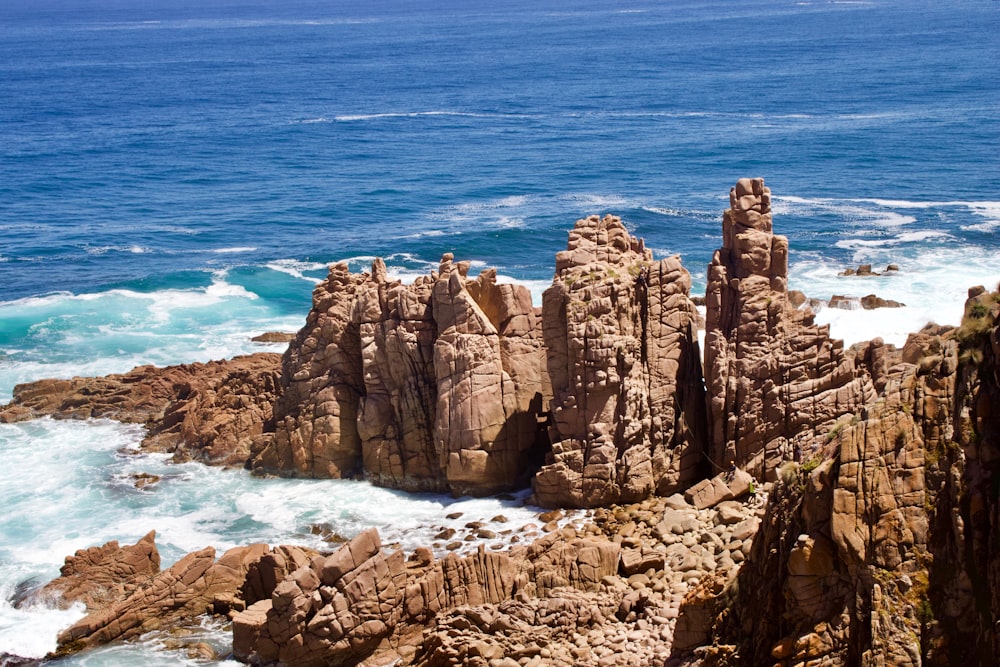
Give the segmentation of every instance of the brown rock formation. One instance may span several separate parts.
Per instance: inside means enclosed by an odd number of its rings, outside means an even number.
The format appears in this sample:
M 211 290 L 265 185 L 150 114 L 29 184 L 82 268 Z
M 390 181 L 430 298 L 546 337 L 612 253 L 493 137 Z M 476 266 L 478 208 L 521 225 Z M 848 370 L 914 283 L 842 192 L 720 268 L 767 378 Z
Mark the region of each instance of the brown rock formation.
M 62 419 L 109 418 L 124 422 L 145 424 L 148 432 L 142 444 L 146 449 L 174 452 L 176 460 L 195 459 L 212 465 L 242 465 L 249 454 L 250 439 L 270 427 L 272 408 L 278 389 L 278 354 L 261 353 L 222 361 L 188 364 L 161 368 L 142 366 L 122 375 L 64 380 L 46 380 L 15 386 L 12 403 L 0 409 L 0 422 L 14 422 L 49 415 Z
M 787 239 L 773 234 L 769 191 L 760 179 L 741 179 L 730 193 L 731 208 L 723 216 L 723 245 L 715 254 L 708 271 L 705 367 L 705 380 L 708 393 L 711 459 L 722 468 L 733 462 L 758 477 L 771 476 L 782 461 L 796 458 L 798 450 L 810 447 L 815 437 L 829 429 L 838 418 L 855 412 L 875 398 L 875 391 L 865 374 L 856 374 L 852 358 L 844 352 L 842 341 L 829 339 L 828 328 L 815 326 L 809 308 L 798 310 L 789 303 L 787 287 Z
M 152 630 L 165 629 L 191 622 L 200 615 L 215 612 L 225 613 L 233 608 L 243 608 L 239 592 L 244 585 L 250 566 L 269 551 L 267 545 L 256 544 L 230 549 L 216 561 L 214 549 L 210 547 L 188 554 L 169 568 L 142 582 L 123 597 L 97 609 L 59 634 L 59 654 L 65 654 L 117 640 L 133 638 Z
M 1000 476 L 997 353 L 1000 343 L 995 324 L 1000 315 L 999 296 L 972 289 L 963 325 L 956 330 L 931 326 L 911 336 L 901 352 L 892 352 L 876 342 L 858 349 L 860 366 L 880 389 L 880 398 L 831 430 L 823 449 L 800 467 L 789 464 L 782 468 L 782 478 L 735 591 L 721 592 L 715 616 L 701 622 L 705 642 L 714 645 L 694 651 L 701 664 L 993 664 L 998 648 L 997 615 L 1000 610 L 996 481 Z
M 438 394 L 434 370 L 434 345 L 437 333 L 432 307 L 432 292 L 435 282 L 432 276 L 421 276 L 410 286 L 388 281 L 383 261 L 377 258 L 373 264 L 373 279 L 355 302 L 352 313 L 353 323 L 359 327 L 365 392 L 360 404 L 358 423 L 365 475 L 379 485 L 418 491 L 447 491 L 446 479 L 435 447 L 434 432 Z
M 553 392 L 552 457 L 535 477 L 535 492 L 541 504 L 589 507 L 642 499 L 655 492 L 668 493 L 700 477 L 704 423 L 704 401 L 696 330 L 697 312 L 689 297 L 690 277 L 676 256 L 654 263 L 651 252 L 628 233 L 618 217 L 592 217 L 578 221 L 570 236 L 567 250 L 557 255 L 557 273 L 553 286 L 545 292 L 543 304 L 545 340 Z
M 52 600 L 61 606 L 80 601 L 91 611 L 103 608 L 115 601 L 125 597 L 160 571 L 160 556 L 155 544 L 155 531 L 151 531 L 134 545 L 119 546 L 118 541 L 111 541 L 102 546 L 79 550 L 73 555 L 66 558 L 59 577 L 29 595 L 25 601 L 30 602 Z
M 496 284 L 495 270 L 485 271 L 474 281 L 466 281 L 462 264 L 454 265 L 446 254 L 433 293 L 434 312 L 439 334 L 434 346 L 434 364 L 438 385 L 437 420 L 434 433 L 449 486 L 454 493 L 483 495 L 511 487 L 517 482 L 525 482 L 527 455 L 539 440 L 538 419 L 542 411 L 543 395 L 549 392 L 542 367 L 543 353 L 540 345 L 539 326 L 528 290 L 522 286 Z
M 360 470 L 361 452 L 357 423 L 359 402 L 364 390 L 358 329 L 351 319 L 351 308 L 369 280 L 368 274 L 353 275 L 344 263 L 332 266 L 326 279 L 313 290 L 313 303 L 305 324 L 282 357 L 280 397 L 274 405 L 274 432 L 262 435 L 254 444 L 251 461 L 256 471 L 304 477 L 333 478 L 349 477 Z
M 481 550 L 467 558 L 450 555 L 436 562 L 428 554 L 405 562 L 401 551 L 384 553 L 376 530 L 369 530 L 356 537 L 330 556 L 315 559 L 293 573 L 276 587 L 271 597 L 253 605 L 234 617 L 234 654 L 238 659 L 265 664 L 275 662 L 291 666 L 358 664 L 392 635 L 399 641 L 419 641 L 421 627 L 449 609 L 495 605 L 510 599 L 520 589 L 522 595 L 544 595 L 557 586 L 596 591 L 604 577 L 614 574 L 618 561 L 618 546 L 606 540 L 586 539 L 565 542 L 554 535 L 511 554 L 493 554 Z
M 531 450 L 539 445 L 539 420 L 548 386 L 543 366 L 539 324 L 526 287 L 496 284 L 495 270 L 486 271 L 473 281 L 467 278 L 468 263 L 456 263 L 446 254 L 439 272 L 418 278 L 411 286 L 388 280 L 383 260 L 376 259 L 370 275 L 353 276 L 343 264 L 333 267 L 327 280 L 317 287 L 307 324 L 290 347 L 283 361 L 284 394 L 276 407 L 276 433 L 260 438 L 252 464 L 258 471 L 317 477 L 341 477 L 362 471 L 374 483 L 406 490 L 488 494 L 526 482 Z

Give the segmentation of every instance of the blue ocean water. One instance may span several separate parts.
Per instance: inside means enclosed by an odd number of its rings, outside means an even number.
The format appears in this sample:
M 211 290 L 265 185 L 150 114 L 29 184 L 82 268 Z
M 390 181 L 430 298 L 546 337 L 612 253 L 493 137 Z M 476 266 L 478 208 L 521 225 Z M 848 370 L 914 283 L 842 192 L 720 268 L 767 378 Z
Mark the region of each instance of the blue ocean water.
M 993 0 L 944 3 L 926 0 L 693 2 L 607 1 L 333 1 L 4 0 L 0 5 L 0 402 L 9 399 L 15 383 L 42 377 L 120 372 L 140 363 L 174 364 L 260 350 L 248 337 L 266 330 L 297 330 L 328 263 L 345 260 L 361 271 L 379 254 L 401 279 L 428 271 L 446 251 L 530 285 L 537 296 L 547 286 L 573 220 L 591 214 L 615 213 L 661 257 L 679 252 L 701 291 L 732 183 L 742 176 L 764 176 L 775 195 L 775 229 L 791 240 L 791 286 L 814 296 L 879 294 L 908 305 L 897 311 L 822 311 L 835 334 L 852 341 L 881 335 L 896 343 L 928 320 L 957 323 L 967 286 L 1000 281 L 1000 4 Z M 53 577 L 66 553 L 108 539 L 133 541 L 155 527 L 172 558 L 188 548 L 258 539 L 300 541 L 306 517 L 325 515 L 346 533 L 374 523 L 389 531 L 394 521 L 358 512 L 349 522 L 332 509 L 371 491 L 348 483 L 262 487 L 234 472 L 183 470 L 185 506 L 170 488 L 145 494 L 110 492 L 121 466 L 165 467 L 153 459 L 117 459 L 107 443 L 136 443 L 135 429 L 115 425 L 41 422 L 0 428 L 0 480 L 13 518 L 0 521 L 0 589 L 5 595 L 27 577 Z M 0 601 L 0 652 L 42 655 L 66 618 L 53 612 L 16 610 Z M 241 498 L 288 492 L 313 500 L 281 519 L 261 519 Z M 142 648 L 78 658 L 84 664 L 143 663 L 161 654 Z M 429 518 L 450 511 L 448 499 L 426 500 L 437 509 L 416 511 L 412 500 L 394 495 L 393 516 Z M 843 268 L 868 262 L 901 266 L 892 278 L 837 278 Z M 215 516 L 193 490 L 205 485 L 227 498 L 226 513 Z M 34 473 L 85 493 L 31 493 Z M 39 509 L 72 525 L 27 520 Z

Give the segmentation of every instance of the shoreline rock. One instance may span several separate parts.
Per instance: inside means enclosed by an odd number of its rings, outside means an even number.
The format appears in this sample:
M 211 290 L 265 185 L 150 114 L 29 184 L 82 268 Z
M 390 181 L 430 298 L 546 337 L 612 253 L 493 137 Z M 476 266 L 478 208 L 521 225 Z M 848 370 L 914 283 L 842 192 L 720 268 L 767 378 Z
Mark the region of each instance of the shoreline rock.
M 133 548 L 110 544 L 77 553 L 45 595 L 81 595 L 94 609 L 59 637 L 64 653 L 194 621 L 206 613 L 232 617 L 236 656 L 255 664 L 356 664 L 362 660 L 433 666 L 720 664 L 986 664 L 1000 652 L 1000 499 L 1000 292 L 971 288 L 961 327 L 926 326 L 898 349 L 877 339 L 847 349 L 814 319 L 806 299 L 787 290 L 787 240 L 773 233 L 769 192 L 761 179 L 740 179 L 723 218 L 723 242 L 709 266 L 704 374 L 698 361 L 697 318 L 688 275 L 676 257 L 658 261 L 612 215 L 578 220 L 541 309 L 534 309 L 523 288 L 498 284 L 491 270 L 469 279 L 468 264 L 445 255 L 438 270 L 406 286 L 388 279 L 381 261 L 359 276 L 338 264 L 317 288 L 307 322 L 281 358 L 265 355 L 161 369 L 143 367 L 117 377 L 43 381 L 18 387 L 0 419 L 112 417 L 148 425 L 146 444 L 210 463 L 249 463 L 258 472 L 314 477 L 368 476 L 373 482 L 413 489 L 489 494 L 533 479 L 536 501 L 591 509 L 566 523 L 558 511 L 509 548 L 436 558 L 428 548 L 410 554 L 384 547 L 375 531 L 365 531 L 327 554 L 261 544 L 234 548 L 217 560 L 213 547 L 193 552 L 161 572 L 150 533 Z M 496 533 L 486 526 L 469 524 L 466 539 Z

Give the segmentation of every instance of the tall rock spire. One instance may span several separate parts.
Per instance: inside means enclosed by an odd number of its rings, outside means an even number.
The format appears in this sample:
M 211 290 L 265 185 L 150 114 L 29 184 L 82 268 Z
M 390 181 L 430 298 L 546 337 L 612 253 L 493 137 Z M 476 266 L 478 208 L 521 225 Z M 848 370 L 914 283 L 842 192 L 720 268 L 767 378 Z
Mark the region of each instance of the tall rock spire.
M 705 355 L 706 386 L 709 398 L 710 456 L 717 466 L 728 467 L 731 462 L 761 476 L 770 476 L 782 461 L 797 458 L 800 450 L 813 447 L 816 435 L 829 429 L 837 418 L 855 412 L 876 395 L 869 376 L 855 372 L 854 358 L 844 352 L 842 341 L 829 338 L 829 327 L 814 325 L 812 311 L 793 308 L 787 296 L 788 240 L 772 233 L 771 194 L 762 179 L 740 179 L 730 193 L 730 207 L 723 215 L 723 244 L 714 255 L 708 271 Z

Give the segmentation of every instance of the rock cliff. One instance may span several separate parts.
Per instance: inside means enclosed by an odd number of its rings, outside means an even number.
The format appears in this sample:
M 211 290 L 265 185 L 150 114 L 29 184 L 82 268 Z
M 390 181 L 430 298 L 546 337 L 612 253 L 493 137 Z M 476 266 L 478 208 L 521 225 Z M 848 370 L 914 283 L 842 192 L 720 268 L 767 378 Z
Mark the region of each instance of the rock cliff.
M 993 664 L 998 638 L 997 502 L 997 415 L 1000 294 L 971 289 L 962 326 L 957 329 L 930 326 L 910 337 L 902 350 L 887 349 L 877 341 L 856 347 L 860 367 L 879 388 L 879 397 L 829 430 L 822 446 L 800 465 L 785 463 L 748 561 L 732 585 L 707 597 L 710 613 L 698 615 L 703 646 L 681 656 L 686 664 L 856 664 L 860 665 Z
M 497 284 L 495 271 L 489 270 L 474 279 L 467 278 L 468 264 L 444 255 L 439 271 L 419 278 L 410 286 L 388 279 L 383 261 L 376 258 L 370 274 L 353 275 L 342 265 L 333 266 L 326 281 L 316 288 L 309 318 L 283 359 L 282 396 L 275 408 L 275 432 L 258 438 L 250 465 L 260 472 L 327 478 L 362 474 L 376 484 L 409 490 L 483 495 L 527 483 L 532 451 L 544 445 L 544 432 L 538 427 L 550 388 L 544 370 L 539 321 L 528 291 L 522 286 Z

